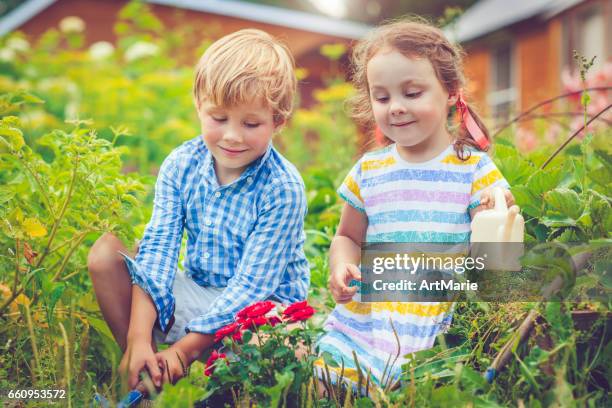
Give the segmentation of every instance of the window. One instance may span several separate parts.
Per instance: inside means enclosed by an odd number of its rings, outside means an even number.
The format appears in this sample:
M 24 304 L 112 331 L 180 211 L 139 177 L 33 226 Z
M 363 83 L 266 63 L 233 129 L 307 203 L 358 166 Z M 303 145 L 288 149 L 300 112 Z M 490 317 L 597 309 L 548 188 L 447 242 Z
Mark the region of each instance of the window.
M 487 97 L 489 106 L 491 107 L 493 116 L 498 120 L 503 120 L 507 119 L 515 107 L 515 103 L 517 99 L 517 91 L 515 87 L 514 71 L 513 66 L 514 59 L 512 43 L 505 43 L 494 48 L 492 52 L 491 69 L 492 74 L 491 81 L 490 92 Z
M 573 70 L 577 67 L 573 59 L 573 50 L 577 50 L 582 55 L 590 60 L 593 56 L 597 56 L 592 71 L 596 71 L 602 68 L 605 62 L 610 56 L 610 47 L 606 43 L 606 18 L 610 19 L 610 13 L 606 16 L 606 9 L 597 4 L 585 8 L 581 8 L 567 15 L 563 19 L 563 39 L 562 50 L 563 60 L 562 69 L 569 68 Z

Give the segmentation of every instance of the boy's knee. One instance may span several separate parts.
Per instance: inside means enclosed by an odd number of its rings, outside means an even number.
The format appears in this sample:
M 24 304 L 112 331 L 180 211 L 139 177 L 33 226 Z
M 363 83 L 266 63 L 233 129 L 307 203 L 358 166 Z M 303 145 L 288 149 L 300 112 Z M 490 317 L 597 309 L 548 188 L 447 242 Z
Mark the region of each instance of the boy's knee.
M 125 247 L 117 237 L 111 233 L 107 232 L 102 235 L 94 244 L 88 253 L 87 265 L 90 275 L 103 273 L 110 268 L 114 268 L 123 261 L 122 256 L 117 252 L 121 250 L 125 252 Z

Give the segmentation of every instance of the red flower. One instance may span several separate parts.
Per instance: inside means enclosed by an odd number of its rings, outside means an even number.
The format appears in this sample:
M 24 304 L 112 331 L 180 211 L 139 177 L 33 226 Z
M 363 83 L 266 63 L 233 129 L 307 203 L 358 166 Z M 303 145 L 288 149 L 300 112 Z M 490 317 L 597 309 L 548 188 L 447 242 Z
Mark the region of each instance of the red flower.
M 297 302 L 287 307 L 283 312 L 283 316 L 289 316 L 295 312 L 302 309 L 308 305 L 307 301 L 300 301 L 302 302 Z
M 255 327 L 256 326 L 260 326 L 264 325 L 268 323 L 268 319 L 264 316 L 260 316 L 252 318 L 247 318 L 241 322 L 242 328 L 246 329 L 250 329 Z
M 273 327 L 282 322 L 280 318 L 276 316 L 273 316 L 268 319 L 268 324 L 269 324 Z
M 288 317 L 291 322 L 295 322 L 302 321 L 309 319 L 315 312 L 315 309 L 310 306 L 306 306 L 305 308 L 298 310 L 297 311 L 293 313 Z
M 236 331 L 236 332 L 232 334 L 232 339 L 237 343 L 242 341 L 242 331 Z
M 238 329 L 239 329 L 239 323 L 235 322 L 232 323 L 227 325 L 217 330 L 214 340 L 217 342 L 221 340 L 225 337 L 233 333 Z
M 240 319 L 252 318 L 256 317 L 263 316 L 275 307 L 274 303 L 270 301 L 261 301 L 248 306 L 239 312 L 238 311 L 237 317 Z
M 206 367 L 204 371 L 204 375 L 209 376 L 213 374 L 215 367 L 215 362 L 220 359 L 226 360 L 225 361 L 227 365 L 226 353 L 219 353 L 215 350 L 213 350 L 210 356 L 207 360 L 206 365 Z
M 315 309 L 308 305 L 307 301 L 302 301 L 293 304 L 287 307 L 283 312 L 283 317 L 288 320 L 293 322 L 305 320 L 311 317 L 315 313 Z

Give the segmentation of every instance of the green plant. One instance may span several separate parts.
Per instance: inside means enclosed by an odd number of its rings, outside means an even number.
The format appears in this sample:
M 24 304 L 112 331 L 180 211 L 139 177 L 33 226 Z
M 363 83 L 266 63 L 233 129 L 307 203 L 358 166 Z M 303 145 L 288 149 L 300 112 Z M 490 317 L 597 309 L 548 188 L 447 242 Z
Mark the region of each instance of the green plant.
M 230 401 L 239 406 L 248 401 L 254 400 L 266 406 L 287 406 L 288 401 L 293 401 L 292 406 L 306 406 L 299 404 L 300 399 L 316 399 L 316 381 L 313 382 L 314 342 L 320 330 L 309 327 L 306 321 L 315 311 L 305 301 L 288 306 L 282 313 L 282 319 L 267 315 L 275 306 L 270 302 L 260 302 L 246 308 L 238 314 L 236 322 L 218 331 L 216 335 L 219 340 L 223 339 L 223 345 L 228 354 L 215 354 L 209 359 L 205 373 L 210 376 L 207 386 L 206 398 L 213 401 L 230 397 Z
M 140 222 L 140 200 L 144 187 L 138 176 L 121 174 L 121 150 L 108 141 L 98 138 L 95 131 L 87 127 L 84 121 L 74 122 L 70 131 L 54 130 L 37 138 L 35 144 L 27 145 L 20 119 L 15 116 L 3 116 L 0 120 L 0 217 L 2 221 L 0 227 L 0 318 L 3 322 L 0 337 L 5 352 L 18 357 L 5 364 L 0 372 L 3 385 L 9 377 L 13 388 L 22 386 L 43 388 L 61 384 L 70 391 L 71 383 L 79 384 L 86 380 L 88 373 L 87 353 L 115 351 L 109 330 L 100 321 L 97 308 L 89 291 L 91 286 L 86 271 L 86 255 L 91 241 L 105 231 L 113 231 L 128 241 L 133 240 L 134 232 L 129 221 Z M 43 103 L 32 95 L 21 93 L 2 95 L 4 111 L 15 112 L 31 103 Z M 50 344 L 61 344 L 63 349 L 55 355 L 40 351 L 49 349 Z M 68 398 L 81 391 L 73 388 Z M 94 339 L 88 331 L 94 329 Z

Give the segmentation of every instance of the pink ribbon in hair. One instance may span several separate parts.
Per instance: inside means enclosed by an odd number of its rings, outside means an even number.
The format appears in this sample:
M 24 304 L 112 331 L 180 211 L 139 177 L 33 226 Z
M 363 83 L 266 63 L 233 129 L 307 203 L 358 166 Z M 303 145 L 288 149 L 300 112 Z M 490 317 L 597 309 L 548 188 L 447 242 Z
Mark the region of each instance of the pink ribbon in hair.
M 468 132 L 482 150 L 485 150 L 490 144 L 484 133 L 480 128 L 469 111 L 467 105 L 463 96 L 462 92 L 459 92 L 458 97 L 456 104 L 462 122 L 465 126 Z

